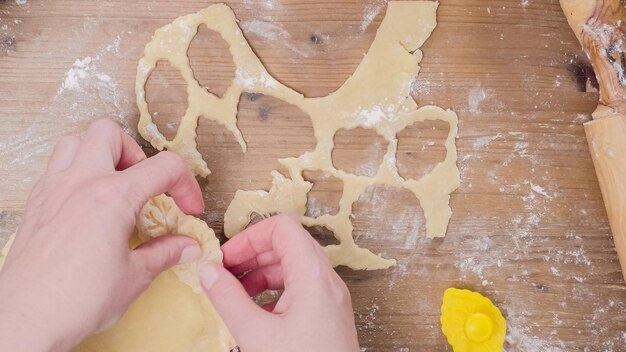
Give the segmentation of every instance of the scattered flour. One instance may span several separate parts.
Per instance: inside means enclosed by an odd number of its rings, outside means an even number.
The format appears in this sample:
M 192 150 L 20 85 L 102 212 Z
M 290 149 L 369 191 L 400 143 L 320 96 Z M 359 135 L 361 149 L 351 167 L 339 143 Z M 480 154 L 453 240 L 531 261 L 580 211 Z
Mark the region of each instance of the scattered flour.
M 473 144 L 474 149 L 478 149 L 486 146 L 492 142 L 500 138 L 502 138 L 502 134 L 498 133 L 498 134 L 492 136 L 488 136 L 482 137 L 477 139 Z
M 255 87 L 260 86 L 272 88 L 278 86 L 279 82 L 277 81 L 266 72 L 263 72 L 260 76 L 250 74 L 250 73 L 245 71 L 241 68 L 237 68 L 235 74 L 237 81 L 241 84 L 243 88 L 248 89 L 252 89 Z
M 582 125 L 586 123 L 587 122 L 591 121 L 592 118 L 591 115 L 587 114 L 577 114 L 573 121 L 571 126 L 578 125 Z
M 122 38 L 119 34 L 108 44 L 99 49 L 95 54 L 76 59 L 61 79 L 56 93 L 48 106 L 42 109 L 42 114 L 53 115 L 58 124 L 43 135 L 34 118 L 32 124 L 10 138 L 6 138 L 0 141 L 0 157 L 4 162 L 0 164 L 0 170 L 10 173 L 17 168 L 28 170 L 40 170 L 41 157 L 49 154 L 57 140 L 63 135 L 77 133 L 84 128 L 77 122 L 85 122 L 98 117 L 113 117 L 124 126 L 127 131 L 132 133 L 133 129 L 128 126 L 128 117 L 131 113 L 133 107 L 130 101 L 130 92 L 119 92 L 119 88 L 114 78 L 109 72 L 115 72 L 116 68 L 107 64 L 109 58 L 119 55 L 119 48 Z M 5 181 L 5 186 L 28 190 L 36 180 L 36 175 L 20 180 Z M 77 41 L 83 40 L 78 37 Z
M 539 185 L 535 184 L 531 184 L 531 187 L 532 191 L 549 199 L 551 199 L 554 197 L 550 195 L 544 190 L 544 188 Z
M 267 9 L 272 10 L 275 8 L 275 2 L 271 0 L 266 0 L 261 3 L 262 6 Z
M 75 129 L 83 129 L 82 123 L 86 123 L 94 119 L 104 117 L 115 119 L 129 134 L 136 137 L 136 130 L 129 119 L 134 109 L 134 100 L 131 89 L 121 89 L 115 77 L 117 69 L 115 62 L 120 56 L 120 49 L 124 35 L 131 33 L 125 32 L 115 36 L 109 43 L 103 45 L 92 54 L 75 60 L 71 67 L 67 70 L 47 111 L 50 115 L 67 117 L 69 124 L 64 134 L 71 133 Z M 86 26 L 91 26 L 87 22 Z
M 591 266 L 592 262 L 587 255 L 583 245 L 578 243 L 579 241 L 574 240 L 573 249 L 559 249 L 555 248 L 550 250 L 546 256 L 545 254 L 543 259 L 547 262 L 555 262 L 561 264 L 573 264 L 578 265 Z M 572 239 L 568 234 L 567 239 Z M 585 271 L 580 273 L 587 272 Z
M 511 220 L 511 229 L 507 231 L 514 245 L 513 250 L 515 260 L 519 260 L 524 256 L 528 256 L 531 246 L 539 240 L 531 236 L 537 229 L 547 210 L 545 202 L 545 198 L 538 199 L 532 190 L 528 194 L 522 197 L 523 205 L 526 212 L 515 215 Z
M 376 314 L 380 308 L 377 304 L 374 304 L 369 307 L 365 307 L 367 311 L 367 314 L 361 316 L 364 318 L 366 329 L 370 330 L 376 327 L 374 322 L 376 319 Z
M 431 89 L 432 82 L 427 80 L 421 80 L 417 79 L 419 80 L 415 80 L 411 86 L 411 90 L 410 94 L 413 95 L 427 95 L 430 93 Z
M 57 133 L 52 132 L 42 136 L 37 134 L 34 126 L 30 126 L 12 138 L 6 139 L 0 141 L 0 157 L 7 161 L 4 163 L 0 163 L 0 170 L 4 171 L 8 173 L 17 166 L 29 164 L 35 156 L 49 152 L 52 148 L 52 143 L 59 137 L 65 134 L 64 132 Z M 28 184 L 32 184 L 33 179 L 29 178 L 22 180 Z
M 93 84 L 101 86 L 106 89 L 116 89 L 117 83 L 107 74 L 99 71 L 98 63 L 102 60 L 103 56 L 110 54 L 119 54 L 120 46 L 122 38 L 118 34 L 114 39 L 112 43 L 107 45 L 100 49 L 94 57 L 88 56 L 82 59 L 76 59 L 72 67 L 66 72 L 64 81 L 62 82 L 57 91 L 57 96 L 53 99 L 56 100 L 68 90 L 70 91 L 79 92 Z
M 15 3 L 20 6 L 24 6 L 28 4 L 28 0 L 15 0 Z
M 367 128 L 370 128 L 377 125 L 381 121 L 387 117 L 381 106 L 375 106 L 368 110 L 361 109 L 356 112 L 358 116 L 358 120 L 361 125 Z
M 331 213 L 333 209 L 331 206 L 321 202 L 315 197 L 309 197 L 307 204 L 307 216 L 314 217 L 314 218 Z
M 369 27 L 373 21 L 380 13 L 385 7 L 387 2 L 386 0 L 378 0 L 378 1 L 370 5 L 365 9 L 360 26 L 360 31 L 365 32 Z
M 480 106 L 483 101 L 488 97 L 486 90 L 479 85 L 478 85 L 470 89 L 468 96 L 468 103 L 469 111 L 474 114 L 480 112 Z
M 461 271 L 461 278 L 466 279 L 468 273 L 472 273 L 485 286 L 493 283 L 488 280 L 490 274 L 486 273 L 486 270 L 501 267 L 502 263 L 500 257 L 502 255 L 492 252 L 497 249 L 497 247 L 494 241 L 488 236 L 478 236 L 464 239 L 462 245 L 466 250 L 465 254 L 455 263 L 455 267 Z M 491 255 L 484 255 L 484 253 L 491 253 Z M 457 246 L 461 244 L 456 244 L 453 246 Z
M 244 32 L 249 32 L 253 33 L 262 38 L 271 41 L 282 39 L 291 39 L 291 34 L 284 29 L 281 25 L 275 23 L 254 19 L 254 20 L 242 22 L 241 27 Z
M 379 167 L 378 163 L 375 160 L 371 159 L 369 161 L 359 166 L 356 171 L 356 174 L 369 177 L 373 177 L 375 176 L 377 172 Z
M 506 341 L 507 345 L 502 352 L 566 352 L 565 345 L 560 341 L 550 341 L 541 339 L 529 333 L 529 329 L 513 324 L 509 321 L 508 323 Z
M 383 330 L 383 327 L 378 324 L 376 324 L 377 314 L 380 309 L 379 305 L 373 302 L 370 306 L 364 306 L 365 312 L 361 313 L 357 313 L 358 321 L 362 323 L 357 326 L 357 330 L 364 336 L 360 339 L 360 343 L 365 343 L 374 341 L 373 334 L 375 332 Z M 361 348 L 361 351 L 367 351 L 367 349 Z
M 61 94 L 67 89 L 68 90 L 78 91 L 80 88 L 80 81 L 88 79 L 89 74 L 88 71 L 94 70 L 90 66 L 92 62 L 92 57 L 87 57 L 83 59 L 76 59 L 71 69 L 67 71 L 64 82 L 62 83 L 57 92 L 57 96 Z
M 274 41 L 280 40 L 280 44 L 302 57 L 308 58 L 315 53 L 308 43 L 300 41 L 293 40 L 291 34 L 286 30 L 277 22 L 273 22 L 256 19 L 248 21 L 243 21 L 239 24 L 245 33 L 251 33 L 267 41 L 273 42 Z
M 560 272 L 556 267 L 552 266 L 550 269 L 550 270 L 554 276 L 560 277 L 561 276 Z
M 503 352 L 568 352 L 564 343 L 552 334 L 547 338 L 540 338 L 536 336 L 532 328 L 533 317 L 531 313 L 525 305 L 520 305 L 519 302 L 507 302 L 506 307 L 507 331 L 506 340 Z M 558 316 L 553 315 L 553 322 L 555 318 L 558 320 Z
M 248 9 L 258 9 L 259 6 L 267 10 L 274 10 L 276 9 L 281 5 L 279 0 L 265 0 L 261 1 L 249 0 L 243 0 L 242 2 L 245 8 Z

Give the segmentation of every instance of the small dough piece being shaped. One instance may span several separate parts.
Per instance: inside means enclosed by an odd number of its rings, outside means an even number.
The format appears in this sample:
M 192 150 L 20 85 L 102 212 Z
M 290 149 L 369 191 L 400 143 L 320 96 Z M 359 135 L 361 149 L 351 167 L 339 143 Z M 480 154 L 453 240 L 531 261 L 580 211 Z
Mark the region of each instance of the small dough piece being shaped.
M 230 237 L 247 227 L 254 213 L 265 217 L 275 213 L 288 212 L 300 215 L 304 225 L 325 227 L 333 232 L 340 244 L 324 247 L 334 266 L 345 265 L 355 269 L 385 269 L 395 264 L 395 260 L 383 258 L 356 244 L 353 238 L 352 207 L 370 186 L 380 184 L 409 190 L 417 197 L 424 212 L 427 237 L 444 237 L 452 213 L 449 203 L 450 195 L 460 184 L 455 141 L 458 129 L 458 117 L 454 112 L 434 106 L 419 107 L 411 95 L 411 86 L 419 72 L 422 53 L 419 49 L 428 38 L 436 26 L 437 1 L 389 1 L 386 15 L 369 50 L 352 76 L 336 91 L 325 97 L 307 98 L 272 77 L 247 42 L 231 9 L 222 4 L 213 5 L 197 13 L 181 17 L 156 31 L 151 41 L 146 45 L 143 58 L 139 61 L 135 88 L 140 117 L 137 131 L 158 150 L 168 149 L 182 156 L 197 175 L 207 176 L 210 172 L 196 145 L 198 120 L 201 116 L 225 126 L 235 137 L 245 152 L 246 144 L 237 126 L 237 106 L 242 92 L 268 95 L 294 105 L 310 116 L 317 141 L 316 149 L 296 157 L 278 160 L 288 171 L 288 177 L 273 170 L 273 187 L 269 190 L 238 190 L 224 217 L 225 234 Z M 397 164 L 398 134 L 407 127 L 428 120 L 440 120 L 449 124 L 449 132 L 445 142 L 446 156 L 431 172 L 418 179 L 404 178 L 399 174 Z M 145 86 L 149 76 L 161 59 L 178 69 L 187 84 L 188 107 L 173 141 L 167 140 L 153 122 L 146 99 Z M 195 78 L 186 53 L 200 25 L 219 33 L 228 45 L 237 71 L 231 85 L 220 98 L 204 89 Z M 387 152 L 375 175 L 371 177 L 352 174 L 336 168 L 332 159 L 335 134 L 342 129 L 350 130 L 358 127 L 373 129 L 387 141 Z M 343 181 L 343 192 L 337 214 L 314 217 L 305 216 L 307 196 L 313 185 L 303 177 L 304 171 L 320 171 Z
M 203 221 L 195 217 L 184 214 L 177 206 L 171 198 L 165 195 L 160 195 L 151 199 L 142 209 L 138 218 L 136 226 L 139 239 L 144 242 L 152 238 L 174 234 L 186 236 L 193 238 L 201 245 L 203 254 L 202 258 L 196 262 L 177 266 L 172 269 L 178 276 L 181 281 L 191 287 L 194 292 L 203 294 L 197 274 L 199 267 L 206 262 L 222 263 L 222 254 L 219 241 L 216 237 L 214 231 Z
M 222 263 L 222 255 L 219 242 L 210 227 L 200 219 L 185 214 L 177 207 L 172 198 L 161 195 L 154 198 L 143 208 L 137 221 L 137 242 L 164 235 L 175 234 L 188 236 L 197 240 L 203 248 L 203 257 L 199 262 L 175 267 L 159 275 L 146 291 L 131 305 L 123 317 L 111 328 L 101 333 L 88 338 L 75 348 L 76 352 L 227 352 L 234 348 L 235 343 L 227 328 L 205 294 L 201 292 L 197 276 L 197 271 L 199 264 L 207 261 Z M 15 233 L 0 253 L 0 270 L 15 238 Z

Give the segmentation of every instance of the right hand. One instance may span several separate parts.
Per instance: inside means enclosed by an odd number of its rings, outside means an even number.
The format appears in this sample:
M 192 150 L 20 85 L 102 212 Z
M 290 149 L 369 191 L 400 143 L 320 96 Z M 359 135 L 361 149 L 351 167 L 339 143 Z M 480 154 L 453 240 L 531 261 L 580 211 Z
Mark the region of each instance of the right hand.
M 292 351 L 358 352 L 359 348 L 350 295 L 346 285 L 335 272 L 320 246 L 301 225 L 296 216 L 278 215 L 252 226 L 223 245 L 224 267 L 209 263 L 200 270 L 200 279 L 205 291 L 237 342 L 243 352 L 269 352 Z M 277 302 L 260 307 L 253 302 L 252 297 L 267 290 L 285 290 Z M 238 279 L 233 275 L 243 275 Z

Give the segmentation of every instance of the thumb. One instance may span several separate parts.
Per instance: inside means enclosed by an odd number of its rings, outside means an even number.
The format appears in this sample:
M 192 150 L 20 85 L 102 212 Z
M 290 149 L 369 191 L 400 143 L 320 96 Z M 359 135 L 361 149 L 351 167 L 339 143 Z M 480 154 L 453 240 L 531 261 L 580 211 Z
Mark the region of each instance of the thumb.
M 154 278 L 164 271 L 178 264 L 184 264 L 192 262 L 201 258 L 202 252 L 200 247 L 196 241 L 191 238 L 184 236 L 162 236 L 150 240 L 142 244 L 133 251 L 133 255 L 142 267 L 146 269 Z
M 200 281 L 207 295 L 218 313 L 224 321 L 236 341 L 240 341 L 249 333 L 248 328 L 257 327 L 260 320 L 264 319 L 266 312 L 256 305 L 237 278 L 220 265 L 209 263 L 200 268 L 199 273 Z

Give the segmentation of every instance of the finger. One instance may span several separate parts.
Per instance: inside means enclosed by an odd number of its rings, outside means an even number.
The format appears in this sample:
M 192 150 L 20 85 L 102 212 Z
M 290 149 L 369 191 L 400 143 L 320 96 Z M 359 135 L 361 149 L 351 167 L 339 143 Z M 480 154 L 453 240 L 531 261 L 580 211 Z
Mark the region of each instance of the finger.
M 319 257 L 316 246 L 320 247 L 302 226 L 297 217 L 286 215 L 279 215 L 258 223 L 250 227 L 234 237 L 221 247 L 224 254 L 224 266 L 233 267 L 249 261 L 262 253 L 274 251 L 279 258 L 282 266 L 285 279 L 285 287 L 296 281 L 305 282 L 307 287 L 319 275 L 321 270 L 327 270 L 327 259 Z
M 184 212 L 188 214 L 201 214 L 204 210 L 204 202 L 200 188 L 193 174 L 184 161 L 176 154 L 169 152 L 161 152 L 155 156 L 141 162 L 122 172 L 124 179 L 132 185 L 129 190 L 132 195 L 131 200 L 137 212 L 146 204 L 149 199 L 160 194 L 168 192 L 172 197 L 179 208 Z
M 224 266 L 228 268 L 247 265 L 255 260 L 264 253 L 269 252 L 275 252 L 279 259 L 282 258 L 274 246 L 275 241 L 279 247 L 285 247 L 280 245 L 284 239 L 289 244 L 295 242 L 296 247 L 303 247 L 297 243 L 302 244 L 303 240 L 301 233 L 304 230 L 296 219 L 288 215 L 278 215 L 264 220 L 249 227 L 226 242 L 222 247 L 224 254 Z M 295 238 L 300 239 L 295 241 L 290 238 Z
M 186 264 L 197 260 L 201 258 L 202 254 L 200 247 L 196 241 L 186 236 L 163 236 L 149 240 L 142 244 L 132 252 L 131 257 L 137 266 L 151 274 L 151 280 L 164 271 L 178 264 Z
M 239 280 L 249 296 L 253 297 L 268 290 L 280 290 L 284 289 L 284 281 L 282 268 L 279 263 L 274 265 L 266 266 L 254 270 L 248 273 Z
M 245 262 L 240 264 L 233 267 L 227 267 L 228 270 L 235 275 L 239 275 L 256 268 L 270 265 L 280 263 L 280 259 L 277 254 L 273 251 L 269 251 L 257 255 L 257 257 L 251 259 Z
M 143 150 L 135 140 L 129 135 L 122 130 L 121 134 L 122 140 L 122 152 L 116 163 L 114 159 L 115 169 L 118 171 L 122 171 L 146 159 L 147 157 Z
M 82 165 L 90 165 L 109 170 L 123 170 L 147 158 L 145 154 L 136 141 L 123 131 L 120 126 L 111 120 L 107 119 L 102 119 L 92 122 L 83 138 L 80 149 L 76 157 L 77 161 Z
M 255 304 L 239 281 L 223 267 L 215 264 L 207 264 L 199 270 L 200 281 L 204 290 L 217 312 L 221 316 L 236 341 L 243 341 L 250 328 L 254 329 L 264 325 L 261 321 L 265 319 L 263 310 Z
M 81 138 L 74 136 L 65 136 L 60 139 L 55 146 L 47 165 L 47 173 L 56 173 L 65 170 L 70 166 L 76 155 L 78 149 L 81 143 Z

